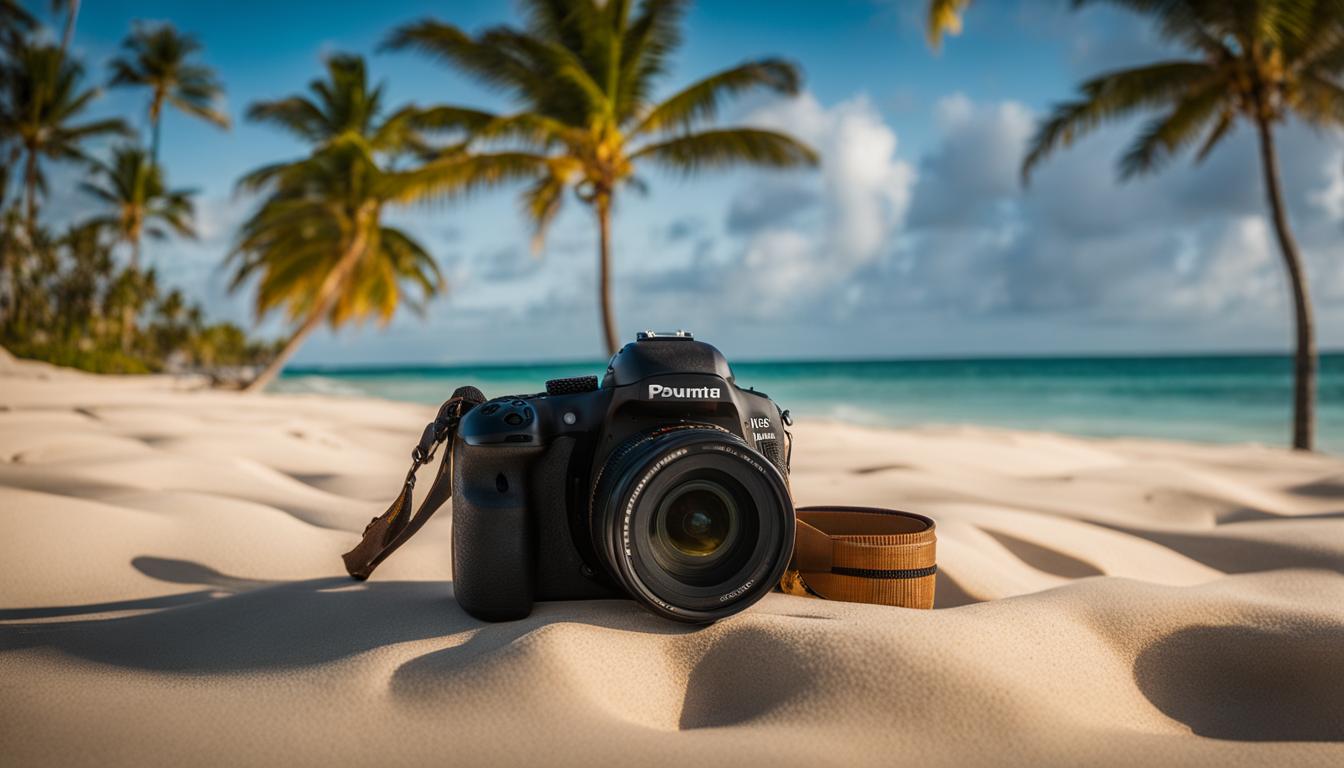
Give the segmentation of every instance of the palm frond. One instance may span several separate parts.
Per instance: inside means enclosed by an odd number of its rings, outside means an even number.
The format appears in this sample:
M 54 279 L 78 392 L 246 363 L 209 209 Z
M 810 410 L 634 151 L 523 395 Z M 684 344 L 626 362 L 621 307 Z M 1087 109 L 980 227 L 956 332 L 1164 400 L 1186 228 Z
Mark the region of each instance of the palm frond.
M 185 97 L 181 95 L 168 96 L 167 102 L 186 114 L 199 118 L 217 127 L 227 129 L 231 127 L 230 117 L 218 107 L 214 100 L 202 101 L 193 97 Z
M 621 49 L 620 74 L 620 88 L 616 104 L 618 121 L 623 125 L 643 112 L 651 96 L 655 79 L 666 73 L 668 56 L 681 44 L 680 23 L 688 3 L 684 0 L 643 0 L 624 33 Z
M 795 65 L 780 59 L 763 59 L 744 63 L 736 67 L 719 72 L 691 85 L 655 106 L 632 132 L 632 135 L 665 131 L 690 129 L 696 122 L 714 119 L 723 100 L 753 89 L 762 88 L 786 95 L 795 95 L 798 91 L 801 78 Z
M 1180 102 L 1168 113 L 1150 121 L 1120 160 L 1120 175 L 1123 180 L 1157 170 L 1183 147 L 1195 141 L 1208 124 L 1223 113 L 1223 94 L 1217 89 L 1210 89 L 1203 93 L 1193 94 Z
M 698 132 L 647 145 L 631 153 L 631 160 L 646 159 L 671 170 L 688 173 L 705 168 L 721 168 L 742 165 L 782 168 L 816 165 L 818 158 L 815 151 L 791 136 L 774 131 L 744 128 L 731 128 Z
M 35 18 L 29 13 L 15 0 L 0 0 L 0 40 L 4 40 L 5 36 L 16 36 L 32 29 L 36 24 Z
M 926 35 L 930 45 L 935 49 L 941 46 L 944 35 L 959 35 L 962 29 L 962 15 L 970 4 L 970 0 L 929 0 L 926 15 L 927 24 Z
M 283 99 L 253 103 L 247 108 L 246 116 L 249 121 L 268 124 L 282 129 L 303 140 L 310 141 L 319 141 L 325 139 L 329 134 L 326 117 L 318 106 L 306 98 L 298 96 L 292 96 Z
M 477 191 L 515 181 L 531 179 L 548 170 L 549 162 L 546 157 L 526 152 L 501 152 L 450 156 L 426 164 L 414 170 L 389 175 L 386 179 L 387 200 L 398 202 L 408 202 L 451 199 L 472 194 Z
M 1240 15 L 1237 6 L 1242 4 L 1220 0 L 1086 0 L 1073 0 L 1073 6 L 1077 8 L 1088 5 L 1110 4 L 1156 20 L 1159 35 L 1168 40 L 1194 49 L 1212 58 L 1225 58 L 1236 55 L 1228 47 L 1224 36 L 1215 30 L 1228 30 L 1237 26 Z
M 1332 79 L 1309 71 L 1302 75 L 1298 81 L 1292 105 L 1295 112 L 1307 122 L 1320 126 L 1344 124 L 1344 87 Z
M 1234 124 L 1234 117 L 1232 113 L 1225 111 L 1219 117 L 1217 121 L 1207 134 L 1195 156 L 1194 162 L 1198 164 L 1202 163 L 1212 151 L 1230 131 Z
M 397 28 L 386 39 L 380 48 L 395 50 L 415 50 L 454 65 L 486 84 L 506 88 L 526 97 L 536 96 L 540 84 L 534 72 L 511 51 L 494 46 L 488 41 L 478 41 L 455 26 L 427 19 Z
M 419 109 L 410 119 L 416 128 L 426 131 L 454 131 L 473 132 L 500 118 L 497 114 L 482 110 L 463 107 L 443 105 L 425 109 Z
M 534 254 L 539 254 L 543 248 L 545 237 L 551 223 L 559 213 L 562 207 L 566 180 L 561 176 L 551 173 L 538 179 L 525 190 L 522 196 L 522 205 L 525 215 L 533 222 L 533 235 L 531 241 L 531 249 Z
M 1169 61 L 1132 69 L 1110 72 L 1083 83 L 1081 98 L 1057 106 L 1048 118 L 1041 122 L 1031 141 L 1022 165 L 1022 180 L 1028 180 L 1033 169 L 1047 154 L 1060 147 L 1066 147 L 1106 122 L 1126 117 L 1142 109 L 1170 104 L 1198 89 L 1208 88 L 1223 74 L 1206 63 L 1194 61 Z

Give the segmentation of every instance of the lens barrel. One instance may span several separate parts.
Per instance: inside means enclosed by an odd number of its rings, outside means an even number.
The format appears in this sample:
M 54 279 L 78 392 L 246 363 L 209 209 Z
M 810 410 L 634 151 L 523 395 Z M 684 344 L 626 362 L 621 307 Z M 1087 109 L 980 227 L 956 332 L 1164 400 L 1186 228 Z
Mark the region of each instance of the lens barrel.
M 594 551 L 614 581 L 636 600 L 660 615 L 687 622 L 706 623 L 737 613 L 756 602 L 777 584 L 791 556 L 794 538 L 794 511 L 788 488 L 777 467 L 738 436 L 713 425 L 683 424 L 661 427 L 630 439 L 610 455 L 597 473 L 590 502 L 589 531 Z

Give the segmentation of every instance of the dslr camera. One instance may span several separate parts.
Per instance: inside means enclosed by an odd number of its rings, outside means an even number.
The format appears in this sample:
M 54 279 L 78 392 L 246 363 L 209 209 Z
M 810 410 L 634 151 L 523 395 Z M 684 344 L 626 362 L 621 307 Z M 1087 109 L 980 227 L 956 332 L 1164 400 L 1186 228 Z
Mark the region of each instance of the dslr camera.
M 648 332 L 621 349 L 611 360 L 604 375 L 550 380 L 544 393 L 498 398 L 480 404 L 462 417 L 453 446 L 453 572 L 456 600 L 468 613 L 488 621 L 525 618 L 537 601 L 631 598 L 659 615 L 686 622 L 706 624 L 746 609 L 777 585 L 794 552 L 795 513 L 788 484 L 790 447 L 789 416 L 763 393 L 738 387 L 724 355 L 685 332 Z

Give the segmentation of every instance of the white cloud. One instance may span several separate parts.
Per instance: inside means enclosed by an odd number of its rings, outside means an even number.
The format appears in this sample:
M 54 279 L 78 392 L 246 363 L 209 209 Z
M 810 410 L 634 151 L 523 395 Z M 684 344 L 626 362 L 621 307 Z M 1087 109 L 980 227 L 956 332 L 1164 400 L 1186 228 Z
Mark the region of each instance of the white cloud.
M 778 302 L 752 310 L 754 314 L 793 310 L 797 303 L 846 281 L 857 269 L 871 263 L 890 248 L 904 220 L 915 178 L 913 166 L 898 154 L 898 137 L 864 94 L 827 108 L 808 92 L 795 98 L 766 105 L 747 116 L 745 123 L 788 132 L 815 147 L 822 157 L 820 172 L 821 224 L 817 226 L 801 211 L 793 217 L 754 217 L 761 225 L 753 230 L 743 226 L 744 216 L 734 219 L 733 231 L 746 233 L 738 269 L 751 272 L 754 281 L 766 280 Z M 779 190 L 798 190 L 796 179 L 776 176 L 755 181 L 734 203 L 733 211 L 756 210 L 756 201 L 782 197 Z
M 827 225 L 826 241 L 817 244 L 831 257 L 841 259 L 843 267 L 870 262 L 904 219 L 915 177 L 913 166 L 898 155 L 898 139 L 894 130 L 886 124 L 867 96 L 862 94 L 827 109 L 809 92 L 796 98 L 769 105 L 749 116 L 745 122 L 792 133 L 812 145 L 822 156 L 821 173 L 824 189 Z
M 938 148 L 921 161 L 921 183 L 917 186 L 909 223 L 917 227 L 954 227 L 993 218 L 996 207 L 1020 194 L 1020 163 L 1028 140 L 1034 128 L 1033 115 L 1024 105 L 1011 101 L 988 104 L 976 104 L 962 94 L 953 94 L 938 101 L 932 111 L 939 136 Z
M 1331 153 L 1326 163 L 1323 175 L 1325 179 L 1324 186 L 1308 191 L 1308 199 L 1332 219 L 1338 221 L 1344 221 L 1344 152 L 1337 150 Z

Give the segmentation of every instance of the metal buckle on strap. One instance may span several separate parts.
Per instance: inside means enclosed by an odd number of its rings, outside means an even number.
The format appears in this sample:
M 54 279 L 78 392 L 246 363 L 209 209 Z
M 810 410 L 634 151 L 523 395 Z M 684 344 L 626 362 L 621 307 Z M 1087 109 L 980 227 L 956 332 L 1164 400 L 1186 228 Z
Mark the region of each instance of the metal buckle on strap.
M 438 422 L 437 420 L 426 425 L 419 441 L 410 455 L 417 465 L 422 464 L 431 459 L 439 438 Z

